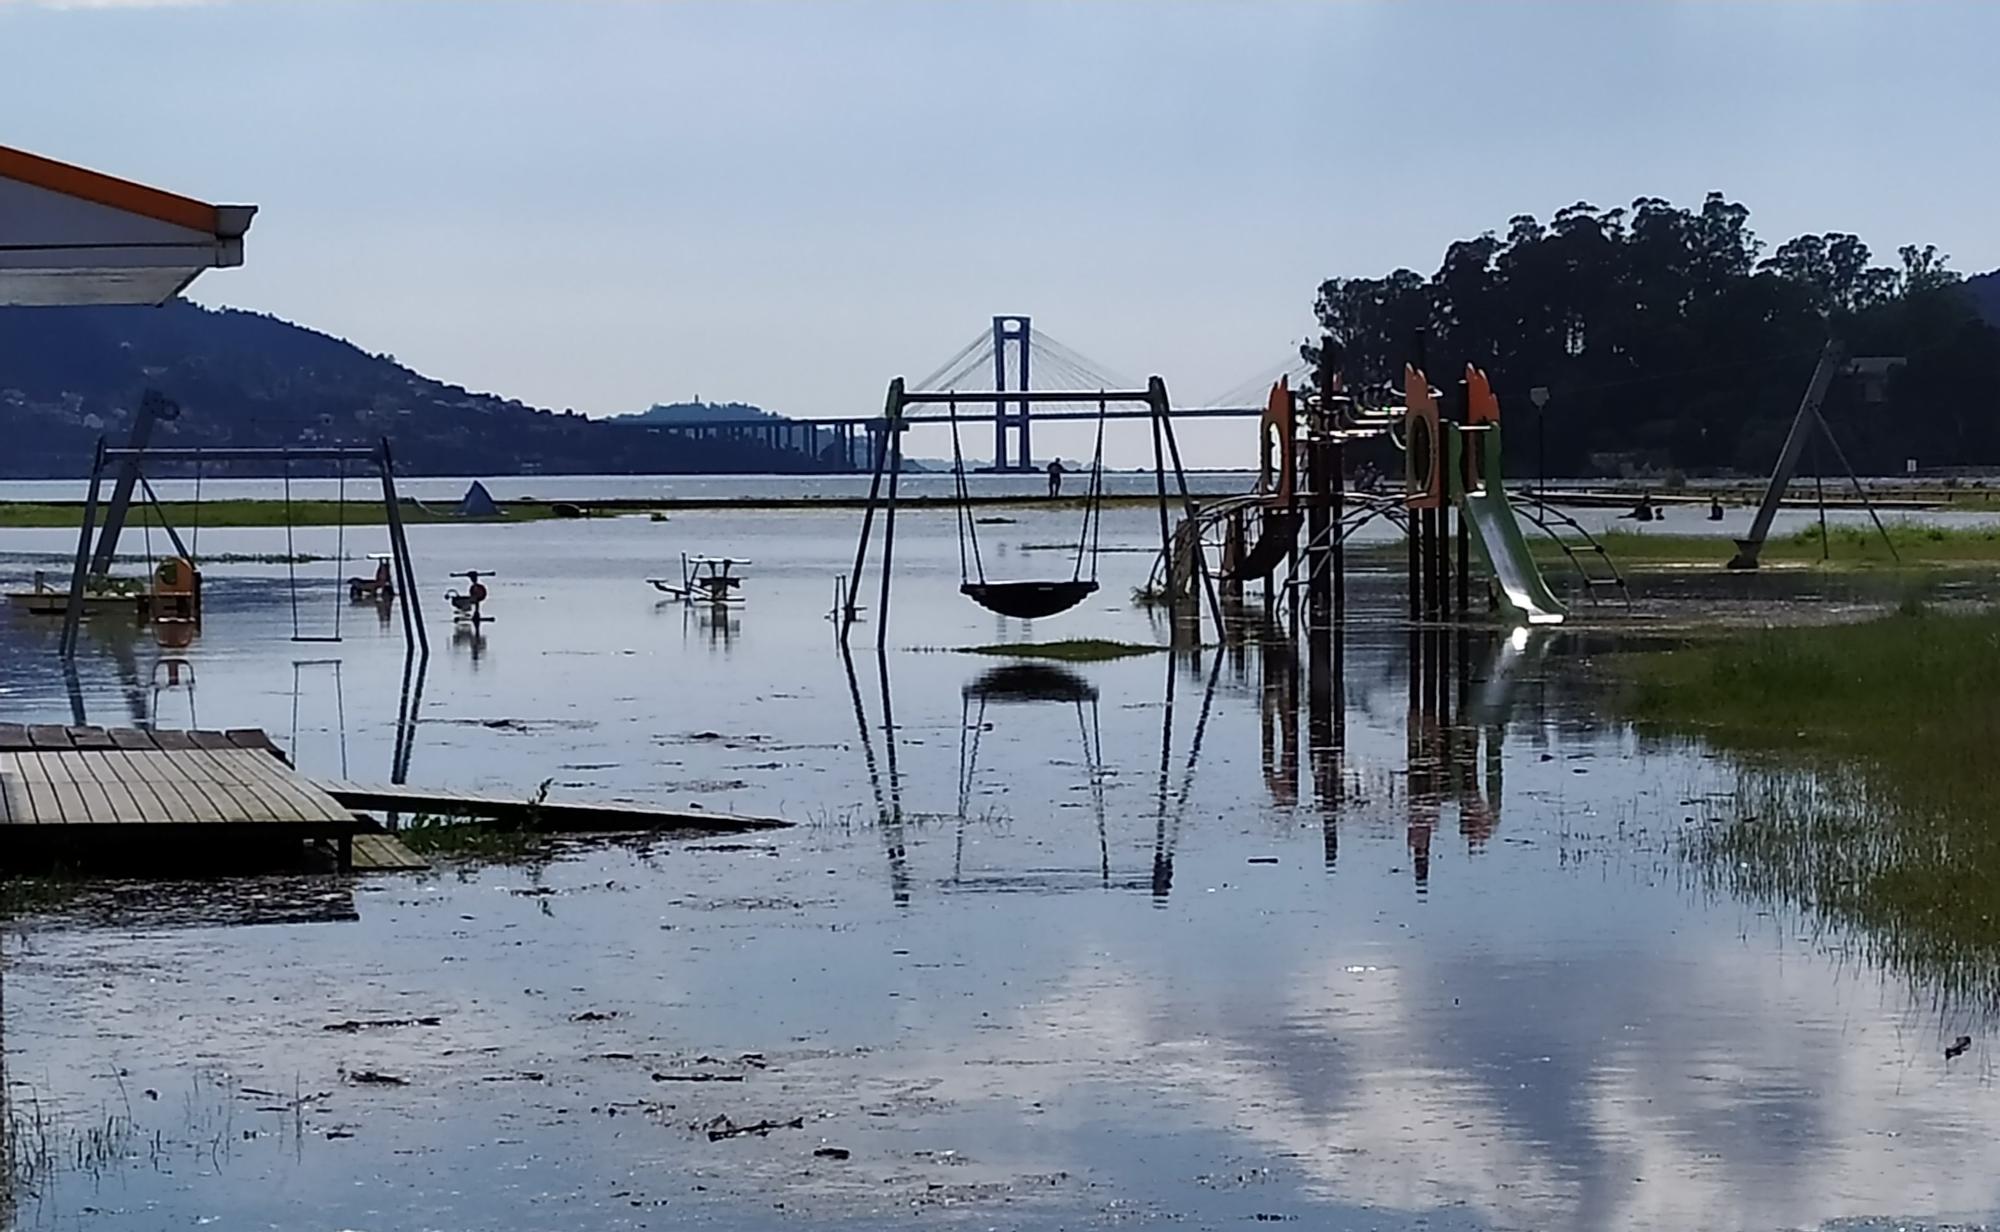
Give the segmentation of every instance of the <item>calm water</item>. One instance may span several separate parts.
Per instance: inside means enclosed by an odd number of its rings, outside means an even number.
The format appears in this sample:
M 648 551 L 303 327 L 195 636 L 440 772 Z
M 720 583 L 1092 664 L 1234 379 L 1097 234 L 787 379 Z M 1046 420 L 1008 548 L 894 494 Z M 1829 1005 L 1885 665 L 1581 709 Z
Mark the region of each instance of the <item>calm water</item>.
M 576 843 L 533 865 L 170 888 L 106 885 L 6 930 L 4 1039 L 18 1227 L 635 1228 L 1243 1226 L 1264 1216 L 1331 1228 L 1780 1228 L 1991 1220 L 2000 1207 L 2000 1113 L 1984 1020 L 1867 968 L 1852 937 L 1712 894 L 1679 855 L 1685 825 L 1729 813 L 1732 770 L 1694 747 L 1647 747 L 1599 716 L 1589 661 L 1617 645 L 1606 633 L 1468 637 L 1465 703 L 1445 725 L 1413 709 L 1397 579 L 1361 575 L 1338 678 L 1274 646 L 1079 666 L 1027 701 L 966 644 L 1068 634 L 1164 641 L 1127 596 L 1151 562 L 1142 551 L 1107 551 L 1098 601 L 1032 630 L 962 601 L 949 513 L 902 518 L 889 653 L 861 625 L 851 672 L 822 616 L 852 549 L 852 513 L 714 511 L 647 519 L 411 529 L 435 646 L 415 706 L 408 776 L 415 782 L 682 802 L 792 817 L 799 827 L 745 841 Z M 331 563 L 301 568 L 300 631 L 343 634 L 341 643 L 295 643 L 283 566 L 212 565 L 205 634 L 177 668 L 145 637 L 90 631 L 73 693 L 52 663 L 53 628 L 4 614 L 0 690 L 9 719 L 177 725 L 265 726 L 309 772 L 389 777 L 405 680 L 399 623 L 343 603 Z M 720 618 L 657 602 L 644 577 L 672 573 L 683 549 L 751 558 L 747 605 Z M 981 529 L 992 575 L 1066 575 L 1071 519 L 1024 509 Z M 491 624 L 470 638 L 438 611 L 448 571 L 493 568 Z M 6 532 L 8 582 L 66 548 L 61 532 Z M 1107 511 L 1106 546 L 1139 549 L 1157 532 L 1149 510 Z M 282 531 L 209 531 L 208 552 L 281 552 Z M 437 1024 L 329 1032 L 329 1023 L 435 1017 Z M 1709 603 L 1768 599 L 1733 579 Z M 770 1120 L 767 1136 L 707 1133 Z

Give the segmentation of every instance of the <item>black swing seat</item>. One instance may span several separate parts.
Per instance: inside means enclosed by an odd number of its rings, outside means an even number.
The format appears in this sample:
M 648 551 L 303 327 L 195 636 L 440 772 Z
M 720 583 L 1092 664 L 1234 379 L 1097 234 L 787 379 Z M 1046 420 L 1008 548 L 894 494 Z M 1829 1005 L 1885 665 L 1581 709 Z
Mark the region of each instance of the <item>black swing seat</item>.
M 968 582 L 961 585 L 961 592 L 983 607 L 998 614 L 1023 619 L 1031 619 L 1052 616 L 1073 608 L 1099 589 L 1096 580 L 1078 580 L 1056 581 Z

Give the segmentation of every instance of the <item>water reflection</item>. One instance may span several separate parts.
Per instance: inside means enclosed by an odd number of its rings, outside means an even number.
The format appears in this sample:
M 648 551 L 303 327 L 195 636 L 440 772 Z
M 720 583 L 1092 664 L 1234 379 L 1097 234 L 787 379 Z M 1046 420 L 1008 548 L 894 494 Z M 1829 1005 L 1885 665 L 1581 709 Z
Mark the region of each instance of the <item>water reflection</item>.
M 485 621 L 454 622 L 451 644 L 454 651 L 464 650 L 469 661 L 476 671 L 484 656 L 487 646 L 487 636 L 484 630 Z
M 8 932 L 6 1071 L 73 1127 L 122 1108 L 121 1080 L 146 1131 L 197 1142 L 188 1093 L 230 1083 L 327 1096 L 297 1118 L 238 1095 L 232 1149 L 55 1178 L 15 1218 L 40 1226 L 301 1225 L 507 1226 L 525 1217 L 579 1226 L 769 1227 L 776 1202 L 820 1227 L 877 1228 L 900 1212 L 1016 1228 L 1124 1224 L 1410 1228 L 1801 1227 L 1889 1211 L 1986 1219 L 1996 1206 L 2000 1097 L 1981 1075 L 1985 1044 L 1947 1067 L 1924 992 L 1876 982 L 1883 956 L 1763 904 L 1750 886 L 1689 884 L 1678 845 L 1685 801 L 1738 792 L 1735 772 L 1696 747 L 1640 745 L 1604 715 L 1585 664 L 1619 641 L 1573 628 L 1515 639 L 1479 629 L 1409 640 L 1394 577 L 1356 574 L 1347 625 L 1023 676 L 969 656 L 914 649 L 829 656 L 823 592 L 852 534 L 819 555 L 793 519 L 734 517 L 703 537 L 743 542 L 774 563 L 754 621 L 675 639 L 630 579 L 658 551 L 655 528 L 604 519 L 581 554 L 568 527 L 510 526 L 524 588 L 507 612 L 508 655 L 477 672 L 462 648 L 427 666 L 364 627 L 342 647 L 344 704 L 327 672 L 303 671 L 300 725 L 342 710 L 356 771 L 527 791 L 549 774 L 578 791 L 786 814 L 799 828 L 747 842 L 567 846 L 538 866 L 454 865 L 432 874 L 314 883 L 349 894 L 342 926 L 88 928 L 51 911 Z M 219 575 L 197 664 L 204 717 L 285 729 L 283 591 Z M 898 618 L 933 647 L 1058 635 L 959 611 L 950 520 L 913 513 L 899 530 Z M 100 711 L 157 713 L 147 642 L 124 671 L 109 651 L 87 657 L 76 693 Z M 9 624 L 0 670 L 10 705 L 59 719 L 66 686 L 22 662 L 38 633 Z M 1110 601 L 1071 617 L 1059 632 L 1143 639 L 1148 615 Z M 803 1117 L 802 1128 L 712 1143 L 699 1125 Z M 328 1024 L 432 1017 L 438 1026 L 329 1032 Z M 408 1086 L 354 1084 L 356 1069 L 403 1077 Z M 1023 544 L 1055 537 L 1024 520 Z

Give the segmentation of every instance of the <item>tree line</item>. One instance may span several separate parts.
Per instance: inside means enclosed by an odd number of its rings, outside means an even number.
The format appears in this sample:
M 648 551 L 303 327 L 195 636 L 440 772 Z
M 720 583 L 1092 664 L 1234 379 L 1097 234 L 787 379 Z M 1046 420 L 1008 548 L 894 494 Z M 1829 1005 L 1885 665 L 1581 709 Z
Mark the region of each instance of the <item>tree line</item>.
M 1748 208 L 1713 192 L 1693 211 L 1650 196 L 1613 210 L 1578 202 L 1544 222 L 1525 214 L 1510 219 L 1505 229 L 1452 243 L 1433 275 L 1400 269 L 1381 277 L 1329 278 L 1318 289 L 1314 311 L 1325 341 L 1303 349 L 1316 368 L 1332 362 L 1349 386 L 1400 385 L 1403 365 L 1421 358 L 1434 385 L 1450 389 L 1469 361 L 1487 371 L 1501 399 L 1511 471 L 1533 474 L 1539 437 L 1550 475 L 1593 475 L 1626 471 L 1768 472 L 1823 344 L 1838 337 L 1852 356 L 1901 357 L 1882 379 L 1842 379 L 1829 394 L 1825 412 L 1856 468 L 1873 473 L 1901 472 L 1911 456 L 1926 468 L 2000 465 L 2000 330 L 1985 320 L 1946 257 L 1932 245 L 1901 247 L 1893 263 L 1879 263 L 1859 237 L 1844 232 L 1800 236 L 1769 250 L 1751 229 Z M 1546 421 L 1538 424 L 1530 390 L 1547 389 Z

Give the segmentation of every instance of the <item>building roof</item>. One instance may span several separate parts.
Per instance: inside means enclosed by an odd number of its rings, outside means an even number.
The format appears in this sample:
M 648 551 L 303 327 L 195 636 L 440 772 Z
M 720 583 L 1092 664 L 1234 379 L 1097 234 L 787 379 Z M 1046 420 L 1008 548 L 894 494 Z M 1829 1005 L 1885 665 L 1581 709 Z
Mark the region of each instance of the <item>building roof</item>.
M 159 304 L 175 296 L 205 270 L 242 265 L 244 237 L 257 207 L 214 205 L 0 145 L 0 305 Z

